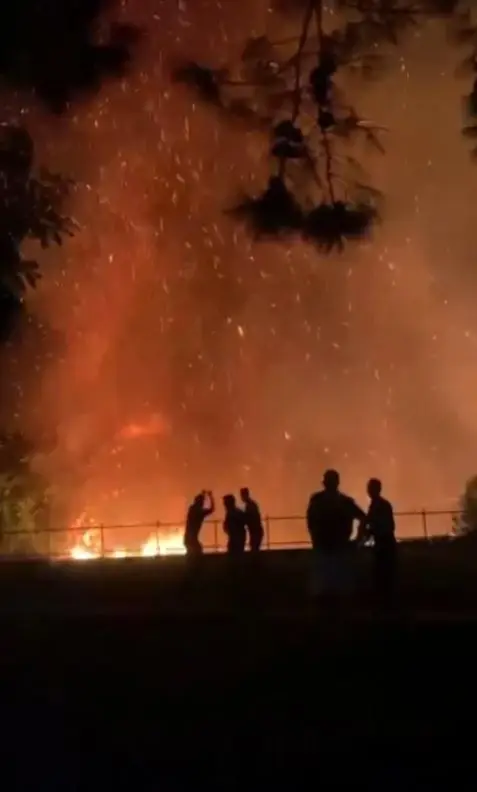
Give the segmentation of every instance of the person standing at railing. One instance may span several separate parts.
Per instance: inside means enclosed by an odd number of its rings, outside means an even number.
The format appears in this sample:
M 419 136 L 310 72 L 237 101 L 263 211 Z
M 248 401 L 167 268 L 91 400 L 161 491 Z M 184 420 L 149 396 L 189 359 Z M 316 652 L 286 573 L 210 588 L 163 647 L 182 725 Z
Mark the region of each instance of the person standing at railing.
M 203 547 L 199 539 L 201 530 L 205 519 L 215 511 L 215 505 L 213 492 L 204 490 L 195 497 L 193 503 L 189 506 L 187 514 L 184 538 L 184 545 L 188 555 L 196 556 L 203 554 Z M 208 505 L 206 506 L 206 499 L 208 499 Z
M 355 520 L 362 525 L 366 518 L 364 511 L 357 505 L 353 499 L 339 490 L 340 480 L 338 472 L 334 470 L 326 470 L 323 479 L 323 489 L 313 494 L 309 501 L 307 512 L 307 525 L 312 544 L 314 560 L 314 594 L 336 597 L 348 591 L 351 581 L 352 537 Z
M 240 490 L 240 496 L 244 507 L 245 523 L 249 538 L 249 547 L 251 552 L 257 552 L 260 550 L 264 536 L 264 530 L 259 506 L 257 502 L 251 498 L 250 492 L 248 487 L 242 487 Z
M 231 494 L 227 494 L 223 498 L 225 513 L 223 528 L 228 540 L 227 545 L 227 550 L 228 554 L 234 556 L 241 555 L 245 552 L 246 532 L 245 513 L 237 507 L 235 496 Z
M 375 594 L 381 604 L 389 604 L 394 594 L 396 578 L 397 558 L 397 543 L 395 535 L 395 522 L 392 504 L 382 496 L 382 482 L 376 478 L 371 478 L 367 485 L 367 491 L 370 501 L 366 521 L 366 532 L 373 540 L 373 558 Z

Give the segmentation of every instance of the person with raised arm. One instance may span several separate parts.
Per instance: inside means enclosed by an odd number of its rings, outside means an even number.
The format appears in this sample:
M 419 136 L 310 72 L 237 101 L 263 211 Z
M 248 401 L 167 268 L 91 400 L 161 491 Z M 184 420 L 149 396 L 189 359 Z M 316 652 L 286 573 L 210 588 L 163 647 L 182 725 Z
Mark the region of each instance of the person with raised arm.
M 208 490 L 204 490 L 196 496 L 189 507 L 187 513 L 184 540 L 184 545 L 188 555 L 195 556 L 203 554 L 203 547 L 200 541 L 200 533 L 205 519 L 215 511 L 215 504 L 212 491 Z

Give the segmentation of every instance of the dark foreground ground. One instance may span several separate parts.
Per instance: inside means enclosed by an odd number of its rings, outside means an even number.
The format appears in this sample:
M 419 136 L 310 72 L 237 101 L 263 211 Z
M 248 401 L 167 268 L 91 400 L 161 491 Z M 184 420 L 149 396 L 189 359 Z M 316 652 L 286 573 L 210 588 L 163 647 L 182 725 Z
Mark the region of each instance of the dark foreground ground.
M 40 561 L 0 561 L 0 613 L 97 615 L 102 614 L 188 614 L 215 615 L 244 610 L 298 616 L 309 610 L 311 558 L 309 550 L 264 551 L 257 559 L 247 553 L 237 566 L 232 566 L 224 555 L 207 555 L 194 567 L 183 557 L 139 559 L 52 562 Z M 477 544 L 464 541 L 426 543 L 417 541 L 399 546 L 399 585 L 398 600 L 401 609 L 436 613 L 477 614 Z M 368 608 L 370 597 L 370 552 L 362 549 L 356 556 L 353 601 L 358 607 Z
M 0 576 L 3 611 L 0 618 L 1 664 L 2 771 L 5 789 L 158 789 L 266 787 L 299 786 L 305 774 L 309 783 L 338 788 L 351 783 L 367 789 L 436 789 L 463 773 L 468 784 L 477 781 L 474 758 L 477 654 L 477 584 L 469 554 L 447 548 L 447 565 L 428 549 L 421 579 L 421 598 L 413 605 L 410 599 L 417 594 L 416 559 L 423 549 L 406 550 L 407 584 L 402 586 L 403 609 L 392 615 L 375 614 L 364 591 L 366 560 L 362 560 L 361 602 L 341 618 L 328 618 L 312 609 L 306 597 L 304 553 L 263 558 L 260 570 L 248 563 L 234 578 L 224 559 L 210 559 L 196 575 L 189 574 L 180 559 L 164 563 L 49 568 L 42 565 L 2 568 Z M 448 580 L 438 587 L 432 576 L 447 567 Z

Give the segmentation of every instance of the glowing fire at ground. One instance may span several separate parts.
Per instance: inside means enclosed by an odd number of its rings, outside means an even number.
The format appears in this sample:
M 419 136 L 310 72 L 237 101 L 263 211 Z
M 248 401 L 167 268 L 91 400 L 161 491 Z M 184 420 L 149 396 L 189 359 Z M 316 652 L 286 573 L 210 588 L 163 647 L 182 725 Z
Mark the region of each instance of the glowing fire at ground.
M 118 559 L 122 558 L 167 556 L 176 555 L 184 555 L 186 551 L 183 542 L 182 534 L 177 532 L 167 535 L 153 534 L 136 550 L 128 550 L 122 547 L 116 547 L 111 551 L 101 552 L 101 532 L 96 528 L 90 528 L 84 532 L 78 542 L 74 545 L 69 554 L 71 559 L 79 561 L 96 559 L 104 557 Z

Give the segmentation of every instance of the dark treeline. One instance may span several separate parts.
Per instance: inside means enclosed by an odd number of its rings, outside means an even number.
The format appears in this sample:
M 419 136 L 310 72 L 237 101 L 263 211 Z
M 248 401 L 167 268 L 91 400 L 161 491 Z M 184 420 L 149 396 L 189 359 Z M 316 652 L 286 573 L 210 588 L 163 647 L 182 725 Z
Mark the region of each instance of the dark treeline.
M 107 21 L 105 14 L 116 10 L 111 0 L 44 0 L 19 0 L 2 4 L 0 15 L 0 85 L 4 91 L 17 93 L 27 105 L 36 99 L 53 117 L 62 115 L 74 104 L 99 91 L 104 81 L 125 76 L 140 32 L 131 25 Z M 0 127 L 0 345 L 8 345 L 25 326 L 43 336 L 47 332 L 28 311 L 25 299 L 26 291 L 35 288 L 41 276 L 38 262 L 23 255 L 23 244 L 29 239 L 45 248 L 52 244 L 58 245 L 78 230 L 68 214 L 70 193 L 74 185 L 66 175 L 54 172 L 35 161 L 35 145 L 30 132 L 17 118 L 7 118 Z M 0 534 L 9 528 L 25 527 L 25 522 L 40 528 L 48 512 L 51 494 L 45 481 L 31 470 L 30 461 L 37 448 L 20 433 L 0 430 Z

